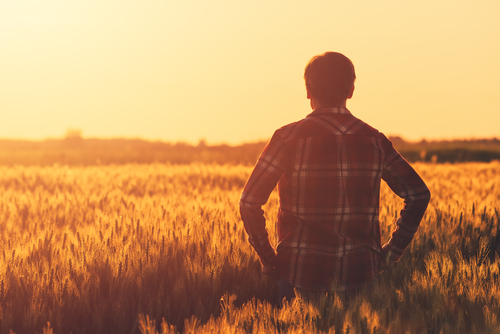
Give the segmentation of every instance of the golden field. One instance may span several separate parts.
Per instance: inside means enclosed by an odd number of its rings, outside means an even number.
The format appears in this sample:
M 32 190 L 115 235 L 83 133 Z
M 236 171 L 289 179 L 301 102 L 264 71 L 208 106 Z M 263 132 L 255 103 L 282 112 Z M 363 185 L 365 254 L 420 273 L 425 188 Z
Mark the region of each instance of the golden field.
M 500 162 L 457 164 L 413 164 L 431 189 L 432 199 L 420 228 L 402 260 L 389 270 L 380 274 L 377 289 L 359 295 L 348 303 L 336 294 L 310 305 L 299 298 L 280 309 L 275 306 L 274 282 L 261 274 L 258 259 L 248 243 L 238 211 L 239 195 L 252 168 L 247 166 L 196 164 L 182 165 L 140 164 L 76 167 L 56 166 L 0 167 L 0 333 L 177 333 L 258 333 L 262 332 L 299 333 L 500 333 L 500 185 Z M 380 219 L 383 242 L 387 239 L 397 214 L 404 204 L 383 184 L 381 195 Z M 275 191 L 266 206 L 269 231 L 273 234 L 278 202 Z

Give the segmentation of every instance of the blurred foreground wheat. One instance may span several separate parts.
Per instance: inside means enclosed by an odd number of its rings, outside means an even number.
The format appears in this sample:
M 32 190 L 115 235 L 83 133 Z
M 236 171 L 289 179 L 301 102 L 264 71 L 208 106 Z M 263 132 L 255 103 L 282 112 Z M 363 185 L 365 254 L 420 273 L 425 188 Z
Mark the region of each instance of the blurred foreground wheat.
M 500 227 L 500 162 L 448 165 L 415 164 L 416 168 L 431 189 L 433 198 L 416 237 L 400 262 L 394 268 L 380 275 L 377 290 L 359 295 L 348 303 L 337 295 L 323 298 L 313 305 L 298 299 L 281 309 L 275 308 L 274 283 L 260 274 L 260 264 L 248 244 L 238 212 L 238 201 L 241 190 L 250 172 L 251 167 L 195 164 L 171 166 L 159 164 L 88 167 L 0 167 L 0 333 L 36 333 L 129 333 L 222 332 L 247 333 L 268 332 L 443 333 L 499 333 L 500 296 L 499 275 Z M 385 242 L 403 202 L 384 185 L 381 196 L 381 231 Z M 269 231 L 273 232 L 278 202 L 274 192 L 266 207 Z

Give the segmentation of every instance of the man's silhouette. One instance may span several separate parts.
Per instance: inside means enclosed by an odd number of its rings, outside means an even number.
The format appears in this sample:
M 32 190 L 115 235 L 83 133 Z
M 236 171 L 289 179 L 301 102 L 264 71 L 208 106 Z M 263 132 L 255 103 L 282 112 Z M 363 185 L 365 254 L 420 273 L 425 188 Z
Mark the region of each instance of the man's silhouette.
M 276 130 L 260 157 L 244 188 L 240 201 L 241 216 L 251 244 L 258 254 L 265 274 L 278 276 L 289 289 L 283 289 L 280 298 L 292 296 L 294 287 L 304 292 L 315 291 L 329 291 L 333 283 L 339 289 L 345 291 L 355 291 L 368 285 L 374 281 L 377 273 L 398 261 L 416 232 L 430 199 L 430 192 L 420 177 L 383 134 L 352 115 L 346 107 L 346 101 L 353 96 L 355 73 L 353 63 L 341 53 L 327 52 L 311 59 L 305 69 L 305 80 L 307 95 L 313 110 L 306 118 Z M 404 200 L 404 207 L 389 241 L 382 246 L 379 225 L 379 199 L 380 185 L 382 178 L 393 191 Z M 262 208 L 277 183 L 280 202 L 277 222 L 278 242 L 276 250 L 270 245 Z

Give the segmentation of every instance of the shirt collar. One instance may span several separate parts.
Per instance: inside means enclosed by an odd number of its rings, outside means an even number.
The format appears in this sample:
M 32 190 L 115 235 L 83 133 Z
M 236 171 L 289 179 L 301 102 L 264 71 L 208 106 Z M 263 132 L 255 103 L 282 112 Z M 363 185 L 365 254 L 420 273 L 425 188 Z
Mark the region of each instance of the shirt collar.
M 346 108 L 342 107 L 321 107 L 312 111 L 307 117 L 320 114 L 344 114 L 351 115 L 350 111 Z

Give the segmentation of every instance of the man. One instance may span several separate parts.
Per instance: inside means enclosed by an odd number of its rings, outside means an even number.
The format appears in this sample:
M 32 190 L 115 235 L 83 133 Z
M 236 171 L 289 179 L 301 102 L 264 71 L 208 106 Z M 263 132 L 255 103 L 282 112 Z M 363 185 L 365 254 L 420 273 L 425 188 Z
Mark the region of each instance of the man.
M 312 58 L 306 67 L 304 75 L 308 100 L 313 110 L 306 118 L 278 129 L 262 153 L 241 195 L 240 210 L 249 241 L 259 256 L 265 274 L 279 277 L 289 289 L 282 289 L 280 297 L 293 298 L 293 288 L 306 292 L 316 292 L 329 291 L 333 284 L 342 291 L 357 291 L 375 281 L 378 272 L 389 267 L 400 258 L 416 232 L 430 199 L 430 192 L 420 177 L 395 149 L 390 141 L 380 132 L 353 116 L 346 107 L 346 101 L 353 96 L 355 73 L 353 63 L 341 53 L 327 52 Z M 390 240 L 382 247 L 379 224 L 379 195 L 381 178 L 385 181 L 396 194 L 404 199 L 404 205 Z M 277 183 L 280 201 L 277 226 L 278 234 L 278 244 L 275 252 L 269 241 L 262 208 Z

